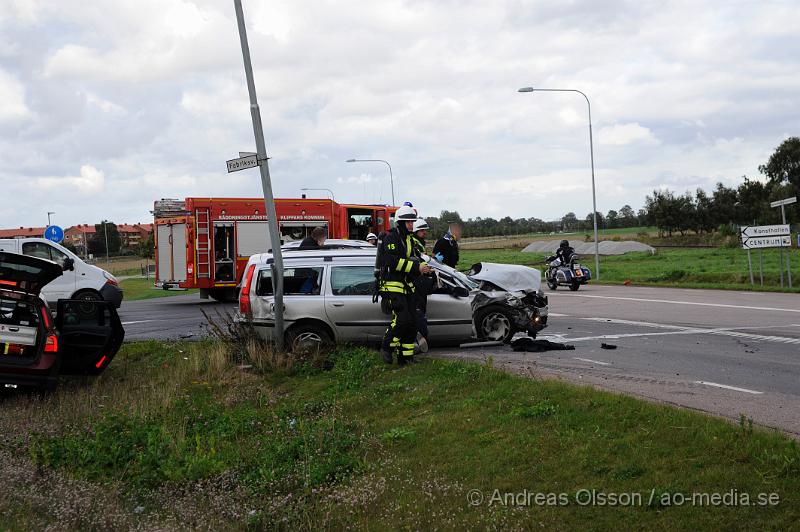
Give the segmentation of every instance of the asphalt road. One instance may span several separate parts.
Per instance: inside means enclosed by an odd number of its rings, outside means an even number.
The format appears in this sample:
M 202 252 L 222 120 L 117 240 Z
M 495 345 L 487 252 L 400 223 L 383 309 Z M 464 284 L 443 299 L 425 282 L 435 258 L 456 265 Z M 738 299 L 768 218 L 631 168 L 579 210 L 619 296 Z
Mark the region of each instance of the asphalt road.
M 736 420 L 743 414 L 761 425 L 772 426 L 800 435 L 800 295 L 786 294 L 595 285 L 586 287 L 575 293 L 564 290 L 550 292 L 550 325 L 540 337 L 574 345 L 576 350 L 535 353 L 517 353 L 506 347 L 431 350 L 433 356 L 481 360 L 492 357 L 494 364 L 535 377 L 552 376 L 709 412 Z M 202 300 L 195 295 L 123 303 L 120 313 L 126 328 L 126 339 L 198 337 L 203 334 L 201 308 L 211 312 L 233 310 L 235 305 Z M 615 350 L 602 349 L 601 343 L 617 345 Z

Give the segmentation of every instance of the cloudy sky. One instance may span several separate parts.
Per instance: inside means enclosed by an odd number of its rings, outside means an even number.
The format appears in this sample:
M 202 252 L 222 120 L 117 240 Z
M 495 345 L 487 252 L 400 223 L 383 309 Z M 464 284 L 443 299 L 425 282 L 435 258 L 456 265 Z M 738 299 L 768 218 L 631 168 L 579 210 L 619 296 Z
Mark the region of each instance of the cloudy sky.
M 583 216 L 592 210 L 586 102 L 577 93 L 516 93 L 520 86 L 578 88 L 591 97 L 599 210 L 604 212 L 627 203 L 638 209 L 652 188 L 666 186 L 679 191 L 758 176 L 757 167 L 786 136 L 798 134 L 800 81 L 799 2 L 725 2 L 588 0 L 530 1 L 381 0 L 365 1 L 243 0 L 276 197 L 297 197 L 301 187 L 329 187 L 342 202 L 385 202 L 391 200 L 387 168 L 379 163 L 346 164 L 346 158 L 381 158 L 393 163 L 397 201 L 411 200 L 426 214 L 454 208 L 464 216 L 558 218 L 570 209 Z M 48 209 L 63 226 L 106 218 L 119 222 L 147 221 L 154 198 L 195 196 L 259 196 L 260 183 L 256 169 L 226 175 L 225 160 L 254 145 L 233 4 L 230 0 L 0 0 L 0 184 L 4 193 L 0 227 L 44 224 Z

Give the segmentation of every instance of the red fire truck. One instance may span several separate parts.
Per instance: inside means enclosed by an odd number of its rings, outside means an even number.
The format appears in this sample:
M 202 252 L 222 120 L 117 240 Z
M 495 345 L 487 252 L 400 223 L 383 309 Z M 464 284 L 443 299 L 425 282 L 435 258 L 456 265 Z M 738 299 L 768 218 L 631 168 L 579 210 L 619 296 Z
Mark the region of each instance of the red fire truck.
M 227 300 L 235 298 L 237 286 L 250 255 L 270 250 L 269 229 L 263 198 L 187 198 L 183 200 L 165 199 L 156 201 L 154 207 L 155 227 L 156 287 L 200 288 L 200 297 Z M 340 204 L 328 199 L 300 199 L 275 199 L 279 227 L 282 242 L 305 238 L 316 226 L 326 227 L 329 238 L 336 238 L 364 240 L 369 232 L 378 233 L 391 227 L 391 219 L 398 208 L 385 205 Z

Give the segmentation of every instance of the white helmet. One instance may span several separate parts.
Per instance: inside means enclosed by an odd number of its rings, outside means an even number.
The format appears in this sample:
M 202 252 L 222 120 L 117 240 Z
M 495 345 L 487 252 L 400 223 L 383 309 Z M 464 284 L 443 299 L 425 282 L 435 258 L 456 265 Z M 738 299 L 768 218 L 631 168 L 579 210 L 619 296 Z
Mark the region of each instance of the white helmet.
M 364 239 L 368 241 L 371 240 L 377 240 L 377 235 L 371 232 L 366 236 L 366 239 Z
M 395 214 L 395 218 L 398 223 L 402 222 L 413 221 L 417 221 L 418 217 L 416 210 L 409 206 L 404 205 L 399 208 L 398 209 Z
M 414 223 L 413 227 L 413 231 L 416 232 L 422 230 L 429 230 L 430 228 L 425 219 L 421 218 L 418 218 Z

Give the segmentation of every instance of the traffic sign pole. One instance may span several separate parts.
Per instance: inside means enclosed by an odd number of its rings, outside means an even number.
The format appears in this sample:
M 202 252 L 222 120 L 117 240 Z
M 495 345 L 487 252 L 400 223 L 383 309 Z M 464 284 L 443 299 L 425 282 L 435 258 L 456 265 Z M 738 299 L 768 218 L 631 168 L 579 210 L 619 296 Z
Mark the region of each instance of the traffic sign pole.
M 753 269 L 752 265 L 751 250 L 749 249 L 747 250 L 748 262 L 749 270 L 749 274 L 751 285 L 754 285 Z
M 791 240 L 790 238 L 789 248 L 789 252 L 787 252 L 787 273 L 789 288 L 792 289 L 791 265 L 790 257 L 791 255 Z M 782 224 L 786 225 L 785 207 L 785 203 L 781 204 Z
M 258 104 L 242 6 L 241 0 L 234 0 L 234 4 L 250 102 L 250 110 L 257 150 L 257 160 L 259 165 L 266 209 L 268 217 L 268 223 L 274 263 L 273 277 L 274 299 L 275 331 L 274 340 L 279 351 L 283 349 L 283 333 L 284 329 L 283 312 L 283 276 L 284 272 L 279 231 L 266 150 L 260 111 Z

